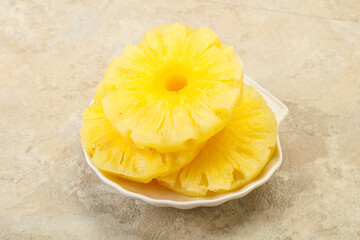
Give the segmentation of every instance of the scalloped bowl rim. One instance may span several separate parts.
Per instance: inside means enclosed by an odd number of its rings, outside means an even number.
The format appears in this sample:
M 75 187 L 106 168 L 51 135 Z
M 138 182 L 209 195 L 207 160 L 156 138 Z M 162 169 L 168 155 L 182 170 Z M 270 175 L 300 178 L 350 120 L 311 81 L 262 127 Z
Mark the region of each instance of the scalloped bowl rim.
M 90 160 L 90 157 L 83 148 L 86 161 L 91 168 L 103 182 L 113 187 L 125 195 L 129 197 L 142 200 L 152 205 L 160 207 L 173 207 L 181 209 L 189 209 L 197 207 L 207 207 L 216 206 L 228 201 L 231 200 L 240 198 L 246 195 L 256 188 L 267 182 L 275 172 L 282 164 L 282 151 L 278 132 L 277 137 L 276 152 L 270 161 L 269 161 L 260 175 L 251 182 L 243 187 L 235 191 L 227 192 L 217 195 L 209 197 L 187 197 L 166 189 L 158 185 L 154 188 L 161 188 L 161 191 L 167 191 L 166 196 L 169 194 L 175 195 L 175 199 L 180 197 L 180 200 L 175 200 L 149 197 L 141 193 L 141 189 L 140 192 L 135 192 L 125 187 L 130 181 L 122 179 L 117 180 L 113 177 L 102 172 L 95 167 Z M 259 85 L 246 75 L 244 73 L 244 83 L 245 83 L 255 88 L 264 98 L 274 113 L 278 124 L 278 130 L 280 124 L 288 114 L 288 109 L 284 103 L 283 103 Z M 133 188 L 146 188 L 148 184 L 134 183 L 130 183 L 137 185 Z M 271 161 L 273 165 L 268 168 L 267 167 Z M 182 198 L 186 200 L 181 200 Z

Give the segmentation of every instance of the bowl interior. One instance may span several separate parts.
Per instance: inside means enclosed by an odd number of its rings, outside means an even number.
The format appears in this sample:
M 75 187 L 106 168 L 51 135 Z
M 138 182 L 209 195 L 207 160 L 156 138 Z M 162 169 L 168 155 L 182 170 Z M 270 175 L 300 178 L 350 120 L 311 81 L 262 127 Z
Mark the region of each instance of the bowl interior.
M 181 208 L 190 208 L 200 206 L 214 206 L 231 199 L 239 198 L 245 195 L 255 188 L 266 182 L 281 164 L 282 160 L 282 153 L 279 138 L 277 138 L 277 145 L 276 150 L 272 158 L 268 163 L 260 174 L 256 179 L 242 188 L 232 192 L 228 192 L 212 196 L 204 197 L 187 197 L 167 189 L 159 185 L 156 180 L 154 180 L 147 184 L 139 183 L 120 178 L 103 172 L 99 170 L 91 163 L 89 155 L 84 151 L 87 162 L 89 165 L 104 182 L 114 187 L 124 194 L 128 196 L 141 199 L 151 204 L 158 206 L 169 206 Z M 252 86 L 259 91 L 267 102 L 269 106 L 273 111 L 279 125 L 282 120 L 286 117 L 288 111 L 285 105 L 248 77 L 245 74 L 244 79 L 245 83 Z

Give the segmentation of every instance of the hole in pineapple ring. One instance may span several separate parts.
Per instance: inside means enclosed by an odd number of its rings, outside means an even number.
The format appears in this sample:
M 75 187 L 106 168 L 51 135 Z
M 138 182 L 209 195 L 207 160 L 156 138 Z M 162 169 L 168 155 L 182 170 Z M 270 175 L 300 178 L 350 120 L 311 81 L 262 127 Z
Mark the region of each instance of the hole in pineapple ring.
M 179 73 L 176 73 L 171 75 L 165 79 L 165 88 L 169 91 L 178 91 L 184 88 L 187 84 L 187 80 L 184 75 L 183 75 Z

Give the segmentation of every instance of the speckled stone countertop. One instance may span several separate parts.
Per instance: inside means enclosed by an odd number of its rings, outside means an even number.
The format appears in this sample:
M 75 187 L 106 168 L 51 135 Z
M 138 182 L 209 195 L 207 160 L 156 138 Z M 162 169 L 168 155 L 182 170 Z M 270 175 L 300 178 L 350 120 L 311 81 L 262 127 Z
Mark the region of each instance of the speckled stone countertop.
M 249 239 L 360 239 L 360 1 L 321 0 L 315 1 L 293 0 L 245 1 L 241 0 L 185 1 L 76 1 L 8 1 L 0 1 L 0 239 Z M 80 143 L 79 131 L 83 111 L 88 104 L 112 57 L 119 54 L 127 42 L 137 43 L 143 32 L 152 26 L 179 21 L 195 28 L 204 25 L 214 29 L 225 43 L 234 46 L 234 51 L 244 59 L 245 73 L 287 104 L 291 113 L 279 129 L 284 153 L 284 163 L 270 181 L 242 199 L 234 200 L 217 207 L 186 210 L 154 207 L 146 203 L 123 196 L 114 189 L 102 183 L 85 162 Z

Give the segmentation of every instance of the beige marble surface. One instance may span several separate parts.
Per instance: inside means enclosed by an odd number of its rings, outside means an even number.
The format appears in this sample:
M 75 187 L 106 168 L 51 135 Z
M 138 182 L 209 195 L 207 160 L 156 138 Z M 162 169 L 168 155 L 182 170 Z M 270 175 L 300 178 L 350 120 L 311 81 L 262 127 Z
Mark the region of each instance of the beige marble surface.
M 0 1 L 0 239 L 257 239 L 360 239 L 360 1 L 320 0 L 216 1 L 82 1 L 13 1 Z M 136 43 L 147 28 L 160 24 L 179 21 L 194 27 L 205 25 L 214 29 L 225 43 L 233 45 L 235 50 L 244 60 L 246 73 L 287 104 L 291 113 L 279 130 L 285 157 L 282 166 L 269 182 L 242 199 L 230 201 L 218 207 L 183 210 L 153 207 L 139 200 L 127 198 L 101 182 L 86 164 L 81 150 L 79 132 L 82 114 L 112 57 L 120 53 L 123 46 L 129 42 Z

